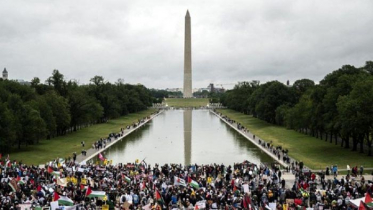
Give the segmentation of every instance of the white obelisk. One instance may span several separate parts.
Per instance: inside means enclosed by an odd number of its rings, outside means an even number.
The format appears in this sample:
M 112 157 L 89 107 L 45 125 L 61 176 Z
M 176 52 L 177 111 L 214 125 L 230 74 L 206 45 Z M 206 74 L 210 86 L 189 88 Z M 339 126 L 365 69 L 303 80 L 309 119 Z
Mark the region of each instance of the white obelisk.
M 190 15 L 188 9 L 185 18 L 185 37 L 184 56 L 184 78 L 183 97 L 185 98 L 189 98 L 193 97 L 192 92 L 192 72 L 191 53 L 191 20 Z

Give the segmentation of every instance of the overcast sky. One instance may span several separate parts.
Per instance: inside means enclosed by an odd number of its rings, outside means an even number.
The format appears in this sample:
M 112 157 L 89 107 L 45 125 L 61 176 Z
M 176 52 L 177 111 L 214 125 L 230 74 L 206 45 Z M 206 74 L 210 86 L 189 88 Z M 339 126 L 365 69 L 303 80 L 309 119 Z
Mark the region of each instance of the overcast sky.
M 53 69 L 58 69 L 67 80 L 75 79 L 81 84 L 89 83 L 89 79 L 97 75 L 103 76 L 107 81 L 114 82 L 120 77 L 127 83 L 141 83 L 150 88 L 183 87 L 184 15 L 188 8 L 191 16 L 192 38 L 192 65 L 193 87 L 206 87 L 209 83 L 228 84 L 243 81 L 259 80 L 263 83 L 272 80 L 284 82 L 288 79 L 292 82 L 302 78 L 308 78 L 318 82 L 327 74 L 346 64 L 362 67 L 367 60 L 373 60 L 373 0 L 362 1 L 338 0 L 332 1 L 300 0 L 288 1 L 264 0 L 222 1 L 215 0 L 207 1 L 174 1 L 126 1 L 92 0 L 34 1 L 1 0 L 0 5 L 0 67 L 8 70 L 10 79 L 19 79 L 30 80 L 34 77 L 38 77 L 43 81 L 52 74 Z M 228 89 L 233 86 L 225 85 Z

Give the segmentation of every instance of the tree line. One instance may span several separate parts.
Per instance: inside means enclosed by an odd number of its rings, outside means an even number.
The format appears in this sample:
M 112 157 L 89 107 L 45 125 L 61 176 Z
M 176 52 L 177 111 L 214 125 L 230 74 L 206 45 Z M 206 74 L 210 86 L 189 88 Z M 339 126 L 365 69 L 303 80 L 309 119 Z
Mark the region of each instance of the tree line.
M 84 85 L 79 85 L 75 80 L 66 81 L 63 76 L 58 70 L 54 70 L 51 76 L 42 84 L 37 76 L 31 81 L 31 85 L 23 85 L 15 81 L 0 79 L 0 152 L 5 152 L 14 147 L 21 148 L 22 145 L 38 144 L 40 139 L 48 139 L 63 135 L 97 123 L 102 123 L 114 118 L 147 109 L 152 103 L 154 99 L 148 89 L 142 85 L 136 85 L 124 84 L 120 78 L 115 84 L 105 81 L 102 76 L 95 76 L 90 80 L 90 84 Z
M 262 84 L 258 81 L 244 82 L 240 82 L 235 85 L 234 89 L 228 91 L 220 97 L 221 103 L 229 108 L 252 116 L 268 122 L 274 124 L 285 126 L 290 129 L 293 129 L 336 144 L 340 143 L 342 148 L 350 148 L 354 151 L 365 152 L 370 156 L 372 155 L 373 113 L 373 61 L 367 61 L 363 67 L 355 67 L 351 65 L 345 65 L 338 69 L 328 74 L 316 85 L 314 81 L 307 79 L 302 79 L 295 81 L 292 87 L 276 81 L 272 81 Z

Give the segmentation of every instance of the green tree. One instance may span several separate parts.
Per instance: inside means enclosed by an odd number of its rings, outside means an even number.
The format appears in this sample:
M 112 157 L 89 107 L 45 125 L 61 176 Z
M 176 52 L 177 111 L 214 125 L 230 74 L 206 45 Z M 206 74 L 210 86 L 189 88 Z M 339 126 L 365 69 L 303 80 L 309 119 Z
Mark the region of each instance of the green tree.
M 47 103 L 51 107 L 56 124 L 56 127 L 57 135 L 64 135 L 69 127 L 70 126 L 71 116 L 69 110 L 69 106 L 67 100 L 61 96 L 57 95 L 54 91 L 49 91 L 49 92 L 45 94 L 45 99 Z
M 372 144 L 372 137 L 371 137 L 373 129 L 373 109 L 372 111 L 373 103 L 373 77 L 367 77 L 354 84 L 353 89 L 350 94 L 339 98 L 337 105 L 343 132 L 350 133 L 357 137 L 360 144 L 360 152 L 363 152 L 363 145 L 365 141 L 369 149 L 368 155 L 371 156 L 372 154 L 371 148 Z
M 16 135 L 14 127 L 14 119 L 12 113 L 7 107 L 8 106 L 4 103 L 0 103 L 0 152 L 3 153 L 10 150 L 11 146 L 15 144 L 16 142 Z

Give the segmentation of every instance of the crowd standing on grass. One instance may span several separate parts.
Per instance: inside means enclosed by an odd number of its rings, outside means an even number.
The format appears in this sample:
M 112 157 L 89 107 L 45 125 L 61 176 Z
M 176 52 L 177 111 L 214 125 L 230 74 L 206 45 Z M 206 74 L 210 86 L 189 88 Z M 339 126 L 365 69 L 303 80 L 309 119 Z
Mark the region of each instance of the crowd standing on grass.
M 15 209 L 21 206 L 28 205 L 32 208 L 40 209 L 51 205 L 54 199 L 61 205 L 69 205 L 76 209 L 94 209 L 98 208 L 117 209 L 265 209 L 271 206 L 277 209 L 291 209 L 311 207 L 321 209 L 351 209 L 350 200 L 362 197 L 365 193 L 372 194 L 373 189 L 371 180 L 367 181 L 354 176 L 347 176 L 340 179 L 326 180 L 324 174 L 315 174 L 311 172 L 305 172 L 298 167 L 292 169 L 295 178 L 291 188 L 287 186 L 282 176 L 283 173 L 276 164 L 268 165 L 261 164 L 257 165 L 248 161 L 231 165 L 219 164 L 201 165 L 197 164 L 185 166 L 180 164 L 150 165 L 143 160 L 125 164 L 106 165 L 92 164 L 80 165 L 74 161 L 66 162 L 62 159 L 57 159 L 44 166 L 29 166 L 6 158 L 7 164 L 1 166 L 0 181 L 0 209 Z

